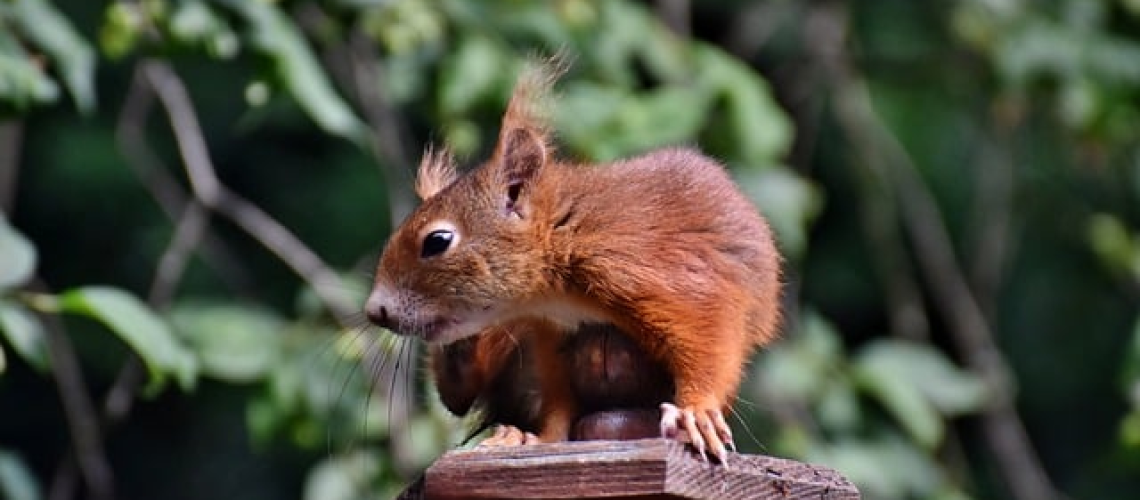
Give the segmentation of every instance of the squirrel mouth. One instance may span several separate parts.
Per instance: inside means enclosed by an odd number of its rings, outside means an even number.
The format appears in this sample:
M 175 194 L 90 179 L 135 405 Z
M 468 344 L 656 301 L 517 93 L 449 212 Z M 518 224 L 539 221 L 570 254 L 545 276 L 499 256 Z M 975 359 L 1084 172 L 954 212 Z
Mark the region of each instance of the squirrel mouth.
M 454 320 L 446 318 L 437 318 L 420 325 L 414 331 L 425 341 L 431 343 L 441 342 L 446 343 L 456 339 L 446 339 L 448 331 L 457 324 Z

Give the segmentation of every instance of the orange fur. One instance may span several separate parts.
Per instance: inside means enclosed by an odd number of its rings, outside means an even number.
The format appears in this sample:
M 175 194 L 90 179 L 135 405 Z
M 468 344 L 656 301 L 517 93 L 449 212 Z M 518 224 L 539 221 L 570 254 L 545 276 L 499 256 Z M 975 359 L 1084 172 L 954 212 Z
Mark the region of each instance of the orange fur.
M 578 408 L 568 391 L 566 365 L 555 346 L 581 322 L 612 322 L 669 371 L 675 385 L 674 404 L 703 411 L 726 409 L 737 391 L 749 353 L 779 335 L 780 260 L 768 225 L 732 182 L 722 166 L 693 149 L 661 149 L 634 158 L 601 165 L 576 165 L 556 160 L 540 110 L 555 73 L 538 71 L 523 76 L 507 109 L 494 154 L 485 164 L 459 177 L 449 162 L 429 153 L 420 167 L 422 204 L 395 233 L 379 262 L 375 287 L 366 307 L 370 319 L 403 333 L 420 335 L 429 341 L 471 343 L 476 351 L 461 386 L 440 389 L 443 397 L 459 404 L 477 398 L 513 351 L 504 341 L 504 330 L 531 346 L 540 389 L 539 437 L 545 441 L 564 440 Z M 425 233 L 442 222 L 455 229 L 455 243 L 439 255 L 424 256 Z M 432 347 L 433 369 L 438 377 L 450 376 L 439 369 L 444 348 Z

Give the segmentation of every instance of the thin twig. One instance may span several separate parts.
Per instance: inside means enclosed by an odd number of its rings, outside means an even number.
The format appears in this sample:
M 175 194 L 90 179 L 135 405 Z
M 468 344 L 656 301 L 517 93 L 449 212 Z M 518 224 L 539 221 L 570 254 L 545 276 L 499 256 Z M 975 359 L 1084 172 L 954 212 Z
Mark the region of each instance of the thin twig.
M 656 0 L 655 5 L 658 16 L 667 27 L 676 35 L 683 38 L 688 38 L 691 34 L 691 6 L 689 0 Z
M 750 60 L 776 33 L 778 29 L 790 16 L 798 13 L 803 10 L 800 2 L 752 2 L 742 6 L 736 11 L 719 44 L 731 53 L 745 60 Z
M 140 67 L 136 68 L 126 95 L 126 99 L 116 127 L 116 141 L 129 166 L 171 222 L 177 224 L 192 199 L 148 146 L 145 134 L 146 124 L 154 103 L 154 92 L 147 83 Z M 204 262 L 215 271 L 215 276 L 239 295 L 251 295 L 252 281 L 245 270 L 231 254 L 223 242 L 212 234 L 206 233 L 203 240 L 196 250 Z
M 15 121 L 0 122 L 0 213 L 12 214 L 15 204 L 16 185 L 18 180 L 19 166 L 23 129 L 22 122 Z
M 929 321 L 911 263 L 906 257 L 906 246 L 897 224 L 898 217 L 897 202 L 884 172 L 871 166 L 883 163 L 873 149 L 865 148 L 861 151 L 866 167 L 857 170 L 857 183 L 861 192 L 860 220 L 869 245 L 869 258 L 884 288 L 887 312 L 892 335 L 915 340 L 929 340 Z M 807 89 L 805 99 L 822 100 L 821 95 L 826 95 L 828 82 L 813 84 L 837 69 L 832 61 L 842 56 L 838 49 L 845 41 L 847 28 L 842 18 L 822 9 L 811 9 L 807 13 L 801 40 L 815 61 L 822 61 L 821 68 L 804 68 L 808 75 L 794 76 L 800 82 L 797 87 Z M 811 154 L 811 150 L 801 151 L 803 155 Z M 856 147 L 866 146 L 857 142 Z
M 37 314 L 44 326 L 45 339 L 52 366 L 52 373 L 55 379 L 74 447 L 74 457 L 86 485 L 89 497 L 98 500 L 110 500 L 115 498 L 114 477 L 104 449 L 97 415 L 87 389 L 77 357 L 58 316 L 51 314 Z M 67 477 L 65 466 L 57 470 L 57 477 L 49 494 L 50 499 L 69 498 L 74 485 Z
M 290 267 L 311 286 L 317 295 L 341 325 L 347 327 L 359 308 L 348 295 L 338 276 L 312 251 L 282 225 L 259 208 L 228 189 L 217 177 L 195 112 L 186 89 L 181 80 L 167 64 L 155 60 L 142 63 L 142 71 L 166 110 L 194 195 L 203 205 L 224 216 L 253 237 Z
M 992 321 L 996 302 L 997 291 L 1006 268 L 1009 255 L 1015 242 L 1010 238 L 1012 221 L 1012 203 L 1014 183 L 1014 168 L 1010 150 L 1011 133 L 1017 125 L 1017 119 L 1008 119 L 1003 113 L 995 112 L 992 120 L 994 138 L 981 140 L 981 155 L 975 184 L 978 197 L 970 227 L 974 228 L 972 262 L 970 275 L 972 287 L 987 318 Z
M 189 202 L 183 215 L 179 220 L 170 243 L 160 258 L 148 296 L 148 304 L 157 311 L 166 311 L 170 306 L 177 286 L 181 281 L 193 252 L 204 241 L 209 219 L 209 213 L 199 202 Z M 132 357 L 121 370 L 115 382 L 104 398 L 103 407 L 104 429 L 119 423 L 130 411 L 136 392 L 145 374 L 140 360 L 136 357 Z
M 409 168 L 412 164 L 408 149 L 407 128 L 402 119 L 383 94 L 379 82 L 383 75 L 374 44 L 356 29 L 351 37 L 348 53 L 352 75 L 352 85 L 371 132 L 370 146 L 385 178 L 392 224 L 396 226 L 409 214 L 414 206 L 414 200 L 411 194 L 411 178 Z
M 338 86 L 345 90 L 356 107 L 360 109 L 369 130 L 368 146 L 380 170 L 388 196 L 390 220 L 393 228 L 399 224 L 414 207 L 410 169 L 413 165 L 409 151 L 412 143 L 406 122 L 398 111 L 388 100 L 383 91 L 383 67 L 373 41 L 359 29 L 355 27 L 351 32 L 347 43 L 331 43 L 322 52 L 322 59 L 330 74 Z M 295 16 L 299 25 L 311 32 L 317 33 L 330 21 L 327 15 L 316 2 L 304 2 L 297 8 Z

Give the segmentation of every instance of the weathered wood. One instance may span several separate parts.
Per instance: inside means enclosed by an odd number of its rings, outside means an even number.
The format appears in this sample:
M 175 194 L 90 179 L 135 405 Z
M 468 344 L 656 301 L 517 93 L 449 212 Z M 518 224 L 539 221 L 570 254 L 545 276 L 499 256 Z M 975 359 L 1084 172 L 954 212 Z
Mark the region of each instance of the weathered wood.
M 421 497 L 430 500 L 473 499 L 548 499 L 571 498 L 598 499 L 781 499 L 855 500 L 861 497 L 853 484 L 831 469 L 768 456 L 731 454 L 727 465 L 705 462 L 680 443 L 662 438 L 629 441 L 592 441 L 451 451 L 426 470 Z M 410 490 L 400 498 L 421 498 Z

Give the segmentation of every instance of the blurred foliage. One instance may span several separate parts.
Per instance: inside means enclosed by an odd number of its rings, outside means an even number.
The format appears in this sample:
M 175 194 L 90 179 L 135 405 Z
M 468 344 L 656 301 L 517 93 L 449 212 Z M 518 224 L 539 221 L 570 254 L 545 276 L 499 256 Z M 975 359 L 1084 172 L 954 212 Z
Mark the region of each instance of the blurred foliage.
M 866 498 L 1009 498 L 1010 491 L 979 422 L 1004 389 L 964 362 L 950 312 L 901 220 L 916 208 L 887 187 L 899 173 L 879 165 L 893 161 L 865 128 L 844 120 L 845 100 L 865 88 L 878 118 L 940 207 L 951 248 L 1004 356 L 1019 412 L 1047 473 L 1059 489 L 1073 498 L 1129 498 L 1140 486 L 1140 5 L 1134 0 L 874 2 L 739 1 L 692 3 L 687 35 L 672 31 L 651 2 L 583 0 L 528 2 L 512 0 L 150 0 L 94 2 L 0 1 L 0 131 L 0 316 L 0 499 L 45 499 L 69 473 L 77 432 L 67 402 L 69 344 L 79 362 L 81 392 L 95 404 L 117 489 L 127 498 L 304 498 L 308 500 L 391 497 L 438 455 L 464 437 L 463 425 L 446 415 L 421 373 L 416 345 L 333 316 L 318 294 L 235 225 L 214 217 L 175 286 L 172 302 L 154 291 L 186 218 L 164 205 L 188 186 L 180 144 L 163 122 L 166 104 L 139 99 L 145 64 L 169 63 L 188 89 L 220 181 L 272 215 L 344 276 L 338 286 L 360 303 L 387 231 L 414 159 L 401 152 L 441 141 L 469 163 L 486 155 L 517 71 L 532 58 L 560 52 L 570 62 L 549 114 L 564 156 L 601 162 L 672 144 L 695 144 L 724 162 L 776 229 L 786 258 L 787 338 L 757 358 L 736 409 L 742 448 L 834 466 L 859 484 Z M 115 399 L 125 388 L 133 406 L 116 415 Z M 132 125 L 147 149 L 130 142 Z

